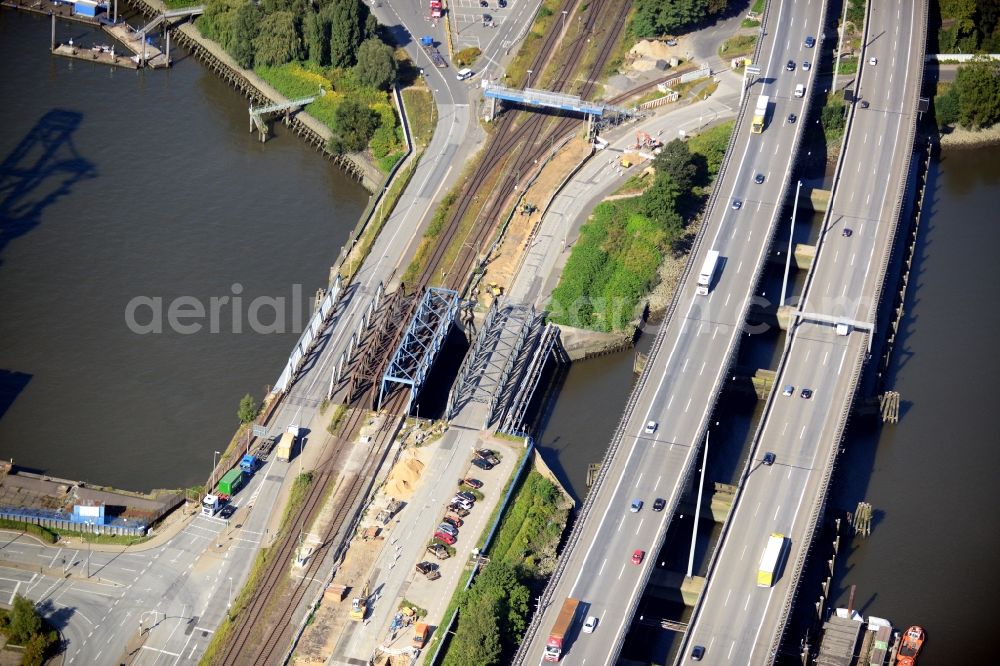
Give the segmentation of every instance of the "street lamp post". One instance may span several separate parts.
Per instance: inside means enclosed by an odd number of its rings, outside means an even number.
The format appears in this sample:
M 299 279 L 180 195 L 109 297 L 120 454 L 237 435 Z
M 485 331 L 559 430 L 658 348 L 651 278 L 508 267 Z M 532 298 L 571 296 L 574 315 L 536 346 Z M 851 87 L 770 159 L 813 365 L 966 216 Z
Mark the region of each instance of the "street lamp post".
M 230 611 L 232 606 L 233 592 L 233 577 L 229 577 L 229 585 L 230 583 L 229 595 L 227 605 L 227 611 Z
M 214 451 L 213 460 L 213 464 L 211 476 L 211 487 L 209 491 L 210 494 L 213 488 L 214 488 L 214 484 L 215 474 L 217 463 L 217 456 L 221 455 L 219 451 Z
M 527 80 L 525 88 L 530 88 L 530 78 L 532 74 L 533 70 L 529 69 L 527 71 Z
M 569 10 L 562 10 L 562 34 L 560 40 L 565 39 L 566 25 L 566 18 Z
M 687 578 L 691 578 L 693 574 L 693 566 L 695 553 L 698 524 L 700 517 L 700 511 L 702 500 L 702 495 L 707 464 L 707 460 L 709 437 L 710 431 L 707 431 L 704 446 L 704 454 L 698 492 L 697 502 L 695 506 L 694 525 L 688 564 L 687 574 Z

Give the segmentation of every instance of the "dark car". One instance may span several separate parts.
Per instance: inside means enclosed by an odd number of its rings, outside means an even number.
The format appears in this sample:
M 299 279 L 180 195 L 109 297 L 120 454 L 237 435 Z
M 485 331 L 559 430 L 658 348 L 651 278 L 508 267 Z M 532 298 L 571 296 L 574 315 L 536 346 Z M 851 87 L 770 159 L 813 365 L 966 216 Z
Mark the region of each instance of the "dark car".
M 754 179 L 756 184 L 762 184 L 765 180 L 765 175 L 761 173 L 757 173 Z
M 456 516 L 447 515 L 443 517 L 443 521 L 459 529 L 463 524 L 462 520 Z
M 465 517 L 469 515 L 470 511 L 466 509 L 460 505 L 453 503 L 446 508 L 450 511 L 461 517 Z
M 222 519 L 228 519 L 232 517 L 238 508 L 232 504 L 228 504 L 222 508 L 219 514 Z
M 785 66 L 786 71 L 794 71 L 795 67 L 796 66 L 794 61 L 790 60 L 786 63 L 786 68 Z
M 665 500 L 662 498 L 656 498 L 653 505 L 653 510 L 657 512 L 662 511 L 665 507 Z
M 787 122 L 790 124 L 794 124 L 796 122 L 797 118 L 797 117 L 794 113 L 790 113 L 787 118 Z
M 482 8 L 486 8 L 489 6 L 487 0 L 479 0 L 479 6 Z
M 812 389 L 807 388 L 803 388 L 801 391 L 800 396 L 804 399 L 809 399 L 812 397 L 813 393 Z
M 845 227 L 842 231 L 842 235 L 843 237 L 848 238 L 852 236 L 853 232 L 853 230 Z
M 815 45 L 816 41 L 814 37 L 812 36 L 807 36 L 804 41 L 804 44 L 806 48 L 813 48 Z
M 731 206 L 733 210 L 740 210 L 742 206 L 742 201 L 738 199 L 737 199 L 732 202 Z
M 476 458 L 472 460 L 472 464 L 480 469 L 488 471 L 495 466 L 482 458 Z
M 696 661 L 700 661 L 703 657 L 705 653 L 705 647 L 697 645 L 692 649 L 691 656 L 692 660 Z
M 460 481 L 460 485 L 465 485 L 470 487 L 474 489 L 479 489 L 483 487 L 483 482 L 479 480 L 472 478 L 465 478 Z
M 776 457 L 773 452 L 766 452 L 763 458 L 763 464 L 768 466 L 772 465 L 775 461 Z
M 457 497 L 461 498 L 474 503 L 478 499 L 471 493 L 465 491 L 457 493 Z
M 861 108 L 865 109 L 869 108 L 870 104 L 867 100 L 862 100 L 860 103 Z
M 507 0 L 498 0 L 497 4 L 499 8 L 506 8 L 507 6 Z

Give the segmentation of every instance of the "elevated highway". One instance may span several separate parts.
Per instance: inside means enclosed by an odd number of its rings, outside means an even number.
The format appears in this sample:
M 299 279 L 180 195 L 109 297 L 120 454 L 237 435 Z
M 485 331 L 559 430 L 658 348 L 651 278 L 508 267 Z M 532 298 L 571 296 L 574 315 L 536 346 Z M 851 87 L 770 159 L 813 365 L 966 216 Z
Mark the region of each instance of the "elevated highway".
M 770 3 L 764 15 L 765 32 L 753 59 L 763 74 L 746 92 L 724 166 L 710 200 L 704 226 L 663 328 L 658 334 L 644 372 L 627 405 L 625 413 L 555 573 L 542 598 L 540 608 L 515 659 L 516 663 L 540 663 L 546 640 L 564 598 L 573 597 L 584 601 L 582 614 L 600 617 L 598 632 L 572 637 L 567 654 L 570 663 L 609 664 L 615 661 L 690 474 L 716 400 L 744 330 L 744 323 L 789 185 L 791 169 L 801 135 L 800 123 L 788 122 L 789 114 L 805 118 L 809 96 L 795 97 L 796 85 L 812 88 L 815 69 L 803 70 L 801 62 L 815 60 L 817 51 L 804 45 L 805 37 L 819 35 L 827 6 L 822 1 Z M 698 270 L 709 250 L 718 250 L 722 258 L 711 293 L 705 297 L 694 294 Z M 750 119 L 759 93 L 771 98 L 764 134 L 751 134 Z M 628 504 L 637 497 L 646 503 L 641 511 L 631 514 Z M 637 548 L 647 555 L 638 567 L 629 561 Z M 667 500 L 664 512 L 651 510 L 655 497 Z M 785 63 L 795 61 L 794 72 L 785 72 Z M 652 433 L 645 428 L 649 420 L 657 423 Z M 763 183 L 755 183 L 756 174 L 763 175 Z
M 871 332 L 854 329 L 848 336 L 838 336 L 830 322 L 813 317 L 799 320 L 790 332 L 779 366 L 776 387 L 794 386 L 793 396 L 784 396 L 780 390 L 771 393 L 743 479 L 737 505 L 729 522 L 679 660 L 687 656 L 694 645 L 704 646 L 710 663 L 769 664 L 778 649 L 813 533 L 824 509 L 827 490 L 863 365 L 867 359 Z M 869 4 L 869 17 L 856 90 L 869 106 L 854 105 L 829 208 L 817 244 L 818 253 L 796 310 L 874 323 L 910 170 L 926 33 L 926 3 L 894 2 Z M 786 534 L 787 564 L 774 588 L 757 588 L 756 571 L 769 534 Z M 776 454 L 774 466 L 766 467 L 760 462 L 767 450 Z M 814 390 L 810 400 L 800 398 L 802 387 Z

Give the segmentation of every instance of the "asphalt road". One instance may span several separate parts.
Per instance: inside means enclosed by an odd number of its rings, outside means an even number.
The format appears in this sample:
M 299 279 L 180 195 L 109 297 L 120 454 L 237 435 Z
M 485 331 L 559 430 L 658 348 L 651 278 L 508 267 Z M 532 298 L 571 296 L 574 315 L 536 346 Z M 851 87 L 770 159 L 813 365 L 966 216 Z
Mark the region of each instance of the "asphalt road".
M 670 516 L 684 491 L 684 482 L 700 443 L 693 441 L 710 413 L 728 363 L 728 354 L 743 331 L 743 313 L 753 295 L 754 279 L 775 226 L 784 182 L 793 161 L 793 147 L 799 124 L 786 122 L 789 112 L 802 118 L 806 98 L 795 98 L 792 91 L 799 82 L 811 87 L 814 70 L 802 71 L 801 61 L 815 59 L 815 50 L 803 47 L 806 35 L 818 36 L 822 3 L 814 1 L 776 4 L 768 19 L 768 30 L 760 55 L 761 78 L 750 88 L 747 114 L 752 115 L 754 98 L 761 93 L 772 97 L 767 126 L 762 135 L 751 135 L 747 116 L 722 181 L 718 184 L 720 195 L 708 219 L 705 240 L 693 262 L 694 269 L 681 288 L 681 297 L 661 345 L 651 353 L 649 377 L 626 424 L 625 435 L 576 548 L 570 552 L 566 574 L 559 582 L 525 658 L 525 663 L 538 663 L 563 598 L 579 598 L 586 607 L 579 615 L 597 615 L 601 623 L 594 634 L 573 636 L 564 660 L 570 664 L 609 664 L 614 661 L 650 567 L 664 537 Z M 722 258 L 709 296 L 694 295 L 697 273 L 708 250 L 717 249 Z M 667 509 L 659 514 L 650 510 L 657 497 L 667 500 Z M 640 567 L 630 563 L 634 550 L 647 552 Z M 629 504 L 636 497 L 646 503 L 640 512 L 630 513 Z M 643 432 L 646 421 L 658 422 L 654 434 Z M 784 71 L 788 59 L 798 63 L 793 72 Z M 766 176 L 763 185 L 753 182 L 757 172 Z M 742 201 L 741 210 L 731 209 L 732 200 Z
M 776 380 L 776 387 L 794 386 L 793 396 L 776 395 L 763 427 L 752 466 L 696 620 L 688 636 L 686 655 L 694 644 L 705 646 L 710 663 L 754 664 L 767 662 L 784 603 L 794 595 L 791 569 L 807 548 L 805 534 L 815 520 L 811 511 L 825 489 L 822 484 L 832 450 L 840 445 L 838 424 L 853 395 L 852 372 L 867 348 L 867 333 L 854 331 L 848 336 L 837 336 L 830 324 L 804 323 L 794 332 L 784 370 Z M 874 312 L 873 296 L 882 279 L 881 260 L 890 249 L 893 211 L 911 160 L 906 137 L 915 120 L 913 115 L 923 63 L 914 61 L 925 29 L 911 2 L 873 3 L 868 41 L 860 77 L 860 95 L 871 103 L 868 109 L 857 107 L 839 183 L 812 280 L 804 301 L 803 311 L 871 322 Z M 774 588 L 757 588 L 756 571 L 770 533 L 787 535 L 788 563 Z M 776 453 L 776 464 L 767 468 L 759 462 L 767 450 Z M 801 398 L 802 387 L 814 390 L 811 400 Z

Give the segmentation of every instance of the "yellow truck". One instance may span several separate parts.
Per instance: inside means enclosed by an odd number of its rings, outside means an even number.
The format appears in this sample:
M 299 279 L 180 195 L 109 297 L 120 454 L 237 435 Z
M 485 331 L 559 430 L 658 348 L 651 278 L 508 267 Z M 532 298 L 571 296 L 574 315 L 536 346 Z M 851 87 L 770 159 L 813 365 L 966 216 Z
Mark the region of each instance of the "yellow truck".
M 290 426 L 281 436 L 275 450 L 275 456 L 279 462 L 288 462 L 292 457 L 298 433 L 298 426 Z
M 412 640 L 412 647 L 419 649 L 421 649 L 425 646 L 430 634 L 430 626 L 426 623 L 416 623 L 414 630 L 414 634 Z

